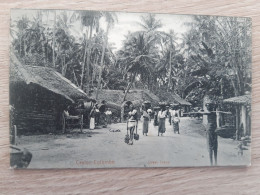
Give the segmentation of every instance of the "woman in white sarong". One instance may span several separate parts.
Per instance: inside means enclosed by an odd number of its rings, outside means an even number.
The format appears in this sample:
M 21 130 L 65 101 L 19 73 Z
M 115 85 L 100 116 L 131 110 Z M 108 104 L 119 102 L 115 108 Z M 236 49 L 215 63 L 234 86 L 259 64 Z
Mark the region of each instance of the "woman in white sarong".
M 92 130 L 95 129 L 95 108 L 94 106 L 90 113 L 90 128 L 88 129 Z

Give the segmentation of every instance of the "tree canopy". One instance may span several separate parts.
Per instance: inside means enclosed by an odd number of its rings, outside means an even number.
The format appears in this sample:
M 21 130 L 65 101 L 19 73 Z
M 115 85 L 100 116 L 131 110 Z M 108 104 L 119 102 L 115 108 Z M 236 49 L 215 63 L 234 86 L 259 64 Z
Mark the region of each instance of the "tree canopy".
M 12 50 L 22 61 L 24 65 L 44 66 L 53 68 L 89 94 L 98 91 L 103 89 L 124 90 L 126 95 L 131 88 L 146 89 L 150 90 L 156 94 L 162 94 L 166 91 L 177 94 L 191 102 L 195 106 L 201 103 L 202 97 L 207 94 L 219 99 L 242 95 L 251 90 L 251 21 L 247 18 L 200 16 L 192 16 L 192 21 L 186 24 L 186 31 L 181 34 L 176 33 L 175 27 L 171 26 L 169 31 L 164 30 L 163 20 L 158 18 L 156 14 L 143 14 L 137 23 L 139 30 L 128 32 L 122 42 L 122 47 L 115 50 L 109 36 L 114 25 L 118 22 L 117 13 L 94 11 L 39 11 L 32 17 L 23 14 L 18 20 L 11 22 Z

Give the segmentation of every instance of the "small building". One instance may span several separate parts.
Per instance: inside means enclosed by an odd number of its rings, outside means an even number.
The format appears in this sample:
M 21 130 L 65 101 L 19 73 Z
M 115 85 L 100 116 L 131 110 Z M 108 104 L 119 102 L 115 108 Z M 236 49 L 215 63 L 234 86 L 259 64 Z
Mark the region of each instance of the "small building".
M 179 96 L 180 95 L 175 94 L 171 94 L 171 96 L 173 100 L 173 102 L 171 103 L 179 105 L 183 111 L 185 113 L 189 112 L 192 105 L 192 104 Z
M 135 89 L 129 90 L 129 91 L 126 97 L 125 101 L 123 101 L 124 95 L 125 95 L 123 91 L 124 90 L 104 90 L 104 89 L 99 91 L 98 100 L 100 102 L 104 100 L 107 102 L 107 107 L 110 107 L 112 110 L 112 112 L 116 112 L 116 116 L 120 118 L 122 122 L 125 121 L 125 117 L 128 112 L 129 105 L 133 105 L 137 108 L 141 108 L 142 105 L 144 101 L 148 101 L 150 102 L 152 107 L 157 106 L 159 102 L 159 98 L 154 94 L 147 90 L 143 90 Z M 92 97 L 94 98 L 95 92 Z
M 244 95 L 230 98 L 223 100 L 223 103 L 226 104 L 232 105 L 235 109 L 235 122 L 234 120 L 235 128 L 238 130 L 243 124 L 243 129 L 244 131 L 242 133 L 243 136 L 250 135 L 251 135 L 251 95 L 247 94 L 249 95 Z
M 184 114 L 189 112 L 192 105 L 191 103 L 180 97 L 180 96 L 175 93 L 167 92 L 163 92 L 165 93 L 159 94 L 158 95 L 161 101 L 167 102 L 169 105 L 173 105 L 179 107 L 178 109 L 182 110 L 183 114 Z
M 50 68 L 38 66 L 32 66 L 22 65 L 15 55 L 11 53 L 10 72 L 10 103 L 15 109 L 14 123 L 17 128 L 17 135 L 22 134 L 45 133 L 56 132 L 62 129 L 61 121 L 62 119 L 62 113 L 67 106 L 77 101 L 77 99 L 89 99 L 87 95 L 70 81 L 54 70 Z

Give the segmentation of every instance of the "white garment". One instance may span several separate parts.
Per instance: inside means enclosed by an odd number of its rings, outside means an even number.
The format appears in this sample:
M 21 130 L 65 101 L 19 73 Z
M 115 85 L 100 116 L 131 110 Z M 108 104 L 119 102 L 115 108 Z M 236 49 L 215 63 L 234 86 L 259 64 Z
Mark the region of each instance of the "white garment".
M 95 127 L 95 118 L 91 117 L 90 122 L 90 129 L 94 129 Z
M 173 116 L 174 118 L 176 111 L 175 110 L 171 110 L 169 111 L 172 118 Z
M 158 114 L 158 118 L 166 118 L 166 111 L 159 111 Z
M 135 110 L 129 112 L 129 115 L 133 115 L 137 113 L 137 110 L 133 109 Z
M 131 127 L 135 127 L 136 125 L 136 121 L 134 120 L 130 120 L 129 119 L 128 124 L 129 129 Z
M 112 112 L 110 111 L 106 111 L 105 114 L 108 115 L 112 115 Z

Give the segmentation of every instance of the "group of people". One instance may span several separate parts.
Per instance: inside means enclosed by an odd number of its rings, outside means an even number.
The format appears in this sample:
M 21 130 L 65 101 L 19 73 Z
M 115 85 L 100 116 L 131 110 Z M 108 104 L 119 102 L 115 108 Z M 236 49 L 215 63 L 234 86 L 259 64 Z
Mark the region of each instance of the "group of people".
M 104 124 L 105 127 L 107 124 L 111 124 L 112 111 L 111 111 L 109 107 L 108 109 L 107 107 L 106 112 L 102 113 L 101 115 L 99 108 L 98 109 L 98 104 L 95 104 L 90 112 L 90 124 L 89 129 L 91 130 L 95 129 L 95 128 L 100 122 L 100 118 L 102 118 L 102 120 Z M 105 116 L 103 117 L 101 117 L 102 114 Z
M 179 126 L 180 120 L 179 116 L 178 111 L 173 109 L 169 110 L 165 109 L 162 106 L 161 108 L 158 112 L 156 111 L 154 112 L 154 116 L 155 120 L 158 120 L 158 136 L 163 135 L 164 132 L 165 134 L 166 129 L 165 125 L 166 119 L 168 116 L 170 124 L 173 124 L 173 128 L 174 132 L 179 134 Z M 134 130 L 137 129 L 138 120 L 137 111 L 132 105 L 130 113 L 128 113 L 129 117 L 127 123 L 127 128 L 129 129 L 130 133 L 130 144 L 133 144 L 133 138 Z M 147 136 L 149 129 L 149 124 L 151 120 L 152 111 L 151 108 L 145 109 L 147 108 L 142 108 L 142 112 L 143 126 L 142 125 L 143 132 L 142 130 L 143 135 Z

